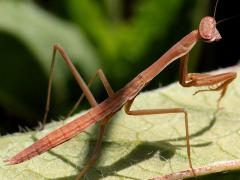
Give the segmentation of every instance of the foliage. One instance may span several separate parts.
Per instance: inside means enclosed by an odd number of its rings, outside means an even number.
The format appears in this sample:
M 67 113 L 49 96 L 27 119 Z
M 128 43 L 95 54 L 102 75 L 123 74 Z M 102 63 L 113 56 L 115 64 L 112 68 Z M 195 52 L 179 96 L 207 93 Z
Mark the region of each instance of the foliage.
M 45 104 L 46 94 L 52 47 L 53 43 L 60 43 L 69 55 L 85 79 L 89 79 L 98 67 L 103 68 L 115 90 L 120 87 L 150 64 L 184 35 L 188 33 L 192 27 L 194 22 L 195 28 L 201 17 L 206 14 L 207 2 L 197 1 L 192 2 L 185 0 L 171 0 L 167 1 L 155 0 L 133 1 L 127 5 L 127 2 L 118 0 L 84 1 L 71 0 L 67 1 L 55 1 L 54 7 L 61 3 L 64 8 L 65 16 L 57 17 L 36 4 L 32 1 L 24 0 L 2 0 L 0 3 L 0 44 L 1 50 L 0 73 L 0 106 L 8 122 L 17 118 L 16 124 L 29 125 L 33 125 L 42 118 Z M 79 89 L 65 64 L 60 59 L 57 63 L 54 79 L 53 101 L 51 107 L 51 117 L 58 115 L 64 115 L 80 94 Z M 176 78 L 176 68 L 172 66 L 167 72 L 163 72 L 161 76 L 156 82 L 168 83 Z M 6 129 L 6 126 L 14 127 L 14 120 L 10 123 L 3 120 L 2 129 Z M 103 91 L 101 87 L 95 88 L 95 94 L 100 97 Z M 199 51 L 197 50 L 191 57 L 194 60 Z

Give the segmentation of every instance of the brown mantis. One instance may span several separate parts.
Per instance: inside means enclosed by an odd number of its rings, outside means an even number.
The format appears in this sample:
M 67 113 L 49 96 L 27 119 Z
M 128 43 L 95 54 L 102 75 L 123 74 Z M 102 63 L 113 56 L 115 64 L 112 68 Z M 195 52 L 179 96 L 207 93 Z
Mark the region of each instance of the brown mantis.
M 100 125 L 100 131 L 94 151 L 90 159 L 77 177 L 78 180 L 86 173 L 96 160 L 97 155 L 100 150 L 101 145 L 106 127 L 111 117 L 123 106 L 125 111 L 128 115 L 147 115 L 171 113 L 182 113 L 184 116 L 185 123 L 187 151 L 189 166 L 194 174 L 191 157 L 188 122 L 188 112 L 183 108 L 159 109 L 151 109 L 131 110 L 131 106 L 135 98 L 143 88 L 167 66 L 172 62 L 179 58 L 180 58 L 180 83 L 183 87 L 200 86 L 209 86 L 209 89 L 200 90 L 195 93 L 198 93 L 204 91 L 221 91 L 221 93 L 217 103 L 219 108 L 220 101 L 224 96 L 228 86 L 236 77 L 236 72 L 231 72 L 215 75 L 195 73 L 188 73 L 188 54 L 198 40 L 201 39 L 209 43 L 220 40 L 221 36 L 216 27 L 216 22 L 214 17 L 206 16 L 201 21 L 198 30 L 194 30 L 184 37 L 173 46 L 163 55 L 150 66 L 139 74 L 131 81 L 121 89 L 116 92 L 114 92 L 109 83 L 102 70 L 100 68 L 91 80 L 89 86 L 98 75 L 109 96 L 109 97 L 99 104 L 97 103 L 88 86 L 84 81 L 61 46 L 56 44 L 53 48 L 52 62 L 50 72 L 46 110 L 44 117 L 44 123 L 46 122 L 50 101 L 52 78 L 55 60 L 55 56 L 58 51 L 61 55 L 77 81 L 83 92 L 83 94 L 79 99 L 76 106 L 80 103 L 83 97 L 85 96 L 92 107 L 89 111 L 71 122 L 50 133 L 14 156 L 7 160 L 8 164 L 15 164 L 20 163 L 33 157 L 39 155 L 60 144 L 61 144 L 75 136 L 90 126 L 101 120 Z M 216 87 L 212 87 L 212 85 L 216 85 Z

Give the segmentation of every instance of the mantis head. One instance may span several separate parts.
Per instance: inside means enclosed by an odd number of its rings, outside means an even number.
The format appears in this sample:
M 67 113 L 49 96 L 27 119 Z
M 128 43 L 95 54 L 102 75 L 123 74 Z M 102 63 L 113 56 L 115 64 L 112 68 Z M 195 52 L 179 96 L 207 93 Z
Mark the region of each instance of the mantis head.
M 203 18 L 202 19 L 200 23 L 198 31 L 199 31 L 199 35 L 201 38 L 202 39 L 206 42 L 212 43 L 211 42 L 220 40 L 222 38 L 219 32 L 216 27 L 216 22 L 214 18 L 209 16 L 207 16 Z

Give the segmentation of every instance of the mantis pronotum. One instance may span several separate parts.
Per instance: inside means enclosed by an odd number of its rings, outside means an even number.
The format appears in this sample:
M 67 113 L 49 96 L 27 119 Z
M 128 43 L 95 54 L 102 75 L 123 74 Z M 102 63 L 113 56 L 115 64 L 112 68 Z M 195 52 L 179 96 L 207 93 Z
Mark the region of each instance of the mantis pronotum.
M 109 96 L 102 102 L 99 105 L 90 91 L 88 86 L 84 81 L 61 46 L 56 44 L 53 48 L 53 52 L 49 83 L 47 103 L 44 118 L 44 122 L 46 121 L 49 107 L 51 90 L 52 76 L 56 53 L 59 52 L 70 69 L 82 90 L 83 94 L 80 98 L 77 104 L 79 104 L 84 95 L 87 99 L 92 107 L 90 110 L 78 118 L 54 131 L 37 141 L 33 144 L 6 161 L 10 164 L 17 164 L 36 156 L 72 138 L 90 126 L 101 120 L 100 125 L 100 133 L 93 154 L 90 159 L 77 177 L 78 180 L 85 174 L 95 161 L 100 150 L 101 144 L 106 126 L 113 115 L 123 106 L 125 111 L 128 115 L 146 115 L 172 113 L 181 113 L 184 115 L 186 134 L 187 154 L 188 156 L 189 166 L 194 174 L 191 158 L 188 122 L 188 112 L 183 108 L 159 109 L 151 109 L 131 110 L 131 106 L 135 98 L 142 89 L 167 66 L 172 62 L 180 58 L 180 83 L 183 87 L 200 86 L 209 86 L 208 89 L 196 91 L 196 93 L 204 91 L 221 91 L 221 93 L 217 103 L 219 108 L 220 101 L 224 96 L 228 86 L 236 77 L 236 72 L 231 72 L 215 75 L 196 73 L 188 73 L 188 54 L 194 46 L 197 41 L 201 39 L 209 43 L 220 40 L 221 36 L 216 27 L 216 22 L 214 17 L 207 16 L 207 17 L 202 18 L 198 29 L 191 32 L 174 45 L 163 55 L 150 66 L 139 74 L 123 88 L 115 92 L 114 92 L 109 83 L 102 70 L 99 69 L 90 83 L 90 85 L 97 75 L 99 76 Z M 212 85 L 217 85 L 213 89 Z

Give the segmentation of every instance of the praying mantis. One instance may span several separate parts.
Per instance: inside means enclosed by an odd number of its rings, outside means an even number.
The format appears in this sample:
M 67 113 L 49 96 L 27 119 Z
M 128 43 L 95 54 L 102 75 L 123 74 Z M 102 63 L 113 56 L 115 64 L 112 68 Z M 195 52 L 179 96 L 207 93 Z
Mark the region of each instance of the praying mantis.
M 56 44 L 53 47 L 52 61 L 50 71 L 50 76 L 48 84 L 48 91 L 46 109 L 44 116 L 43 124 L 46 123 L 50 102 L 51 87 L 53 79 L 53 72 L 56 53 L 60 53 L 83 92 L 83 93 L 74 107 L 77 107 L 85 95 L 91 107 L 86 113 L 65 125 L 48 134 L 6 161 L 9 164 L 17 164 L 30 159 L 47 151 L 69 140 L 83 131 L 90 126 L 100 121 L 100 131 L 95 148 L 92 155 L 89 160 L 80 172 L 76 179 L 80 179 L 90 168 L 94 163 L 101 148 L 101 144 L 103 139 L 107 124 L 115 113 L 123 107 L 126 114 L 135 116 L 142 115 L 156 115 L 170 113 L 180 113 L 184 116 L 186 139 L 187 153 L 189 166 L 193 173 L 194 174 L 191 157 L 189 132 L 188 121 L 188 112 L 183 108 L 153 109 L 148 109 L 132 110 L 131 107 L 136 97 L 145 86 L 164 69 L 175 60 L 180 59 L 180 76 L 179 83 L 184 87 L 190 87 L 209 86 L 205 89 L 196 91 L 196 93 L 207 91 L 221 91 L 219 99 L 217 101 L 217 108 L 219 108 L 220 101 L 224 96 L 230 83 L 236 78 L 236 72 L 231 72 L 223 73 L 215 75 L 203 73 L 188 73 L 188 67 L 189 53 L 199 39 L 200 40 L 210 43 L 220 40 L 221 36 L 216 27 L 215 12 L 213 17 L 207 16 L 201 19 L 198 30 L 194 30 L 181 39 L 164 54 L 151 65 L 139 74 L 122 88 L 115 92 L 113 90 L 102 70 L 98 69 L 93 77 L 87 85 L 72 63 L 66 52 L 64 50 L 60 45 Z M 102 102 L 98 104 L 90 90 L 89 87 L 97 76 L 99 77 L 105 88 L 109 97 Z

